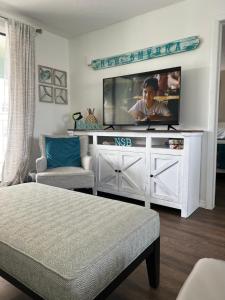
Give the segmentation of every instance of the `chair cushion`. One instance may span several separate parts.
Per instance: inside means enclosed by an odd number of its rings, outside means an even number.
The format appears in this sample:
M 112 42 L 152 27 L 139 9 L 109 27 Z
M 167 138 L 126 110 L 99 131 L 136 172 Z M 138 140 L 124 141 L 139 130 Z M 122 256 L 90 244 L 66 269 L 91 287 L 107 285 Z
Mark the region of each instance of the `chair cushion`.
M 79 137 L 67 138 L 59 137 L 61 138 L 55 137 L 45 137 L 46 152 L 47 162 L 47 167 L 48 169 L 53 168 L 71 166 L 80 167 L 81 165 L 80 150 L 80 142 Z
M 86 170 L 80 167 L 57 167 L 59 168 L 48 169 L 43 172 L 38 173 L 36 176 L 36 182 L 45 184 L 53 186 L 71 189 L 80 188 L 93 188 L 94 186 L 94 175 L 93 171 L 89 170 Z

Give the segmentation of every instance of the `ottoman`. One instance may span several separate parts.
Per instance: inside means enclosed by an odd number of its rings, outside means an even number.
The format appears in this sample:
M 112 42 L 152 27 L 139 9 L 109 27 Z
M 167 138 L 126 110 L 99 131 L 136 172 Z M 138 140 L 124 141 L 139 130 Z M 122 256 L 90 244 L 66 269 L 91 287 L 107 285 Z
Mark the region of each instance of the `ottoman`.
M 159 216 L 155 211 L 138 206 L 121 202 L 36 183 L 29 183 L 0 189 L 0 205 L 1 209 L 0 228 L 0 263 L 1 275 L 37 299 L 56 300 L 76 300 L 101 299 L 107 295 L 142 261 L 146 259 L 150 283 L 153 287 L 157 287 L 159 280 Z

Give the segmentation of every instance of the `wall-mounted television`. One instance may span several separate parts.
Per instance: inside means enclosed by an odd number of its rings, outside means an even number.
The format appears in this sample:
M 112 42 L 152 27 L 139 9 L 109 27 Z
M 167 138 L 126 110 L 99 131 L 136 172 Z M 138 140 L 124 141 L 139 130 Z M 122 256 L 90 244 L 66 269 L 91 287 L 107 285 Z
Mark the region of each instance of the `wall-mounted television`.
M 181 84 L 181 67 L 175 67 L 166 69 L 152 71 L 141 73 L 125 75 L 116 77 L 103 79 L 103 124 L 108 126 L 113 125 L 127 126 L 134 125 L 144 125 L 148 124 L 163 125 L 179 125 L 179 119 L 180 98 Z

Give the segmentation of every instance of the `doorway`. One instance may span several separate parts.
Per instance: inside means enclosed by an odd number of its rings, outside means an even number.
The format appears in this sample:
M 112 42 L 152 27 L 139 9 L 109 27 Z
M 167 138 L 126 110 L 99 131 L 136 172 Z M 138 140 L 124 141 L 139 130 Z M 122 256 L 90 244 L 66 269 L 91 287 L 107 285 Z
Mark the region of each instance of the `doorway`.
M 225 24 L 223 24 L 222 29 L 221 55 L 220 71 L 219 100 L 218 118 L 217 131 L 217 161 L 216 168 L 216 183 L 215 204 L 216 206 L 225 207 Z

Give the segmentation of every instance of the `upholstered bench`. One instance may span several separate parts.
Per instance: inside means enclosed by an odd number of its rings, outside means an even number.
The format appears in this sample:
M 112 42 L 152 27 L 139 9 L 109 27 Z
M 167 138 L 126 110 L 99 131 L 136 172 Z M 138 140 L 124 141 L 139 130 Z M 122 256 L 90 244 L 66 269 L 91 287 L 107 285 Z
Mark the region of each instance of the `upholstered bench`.
M 142 261 L 146 259 L 150 283 L 153 287 L 157 287 L 159 280 L 159 217 L 157 213 L 149 209 L 142 207 L 117 201 L 66 190 L 36 183 L 29 183 L 0 189 L 0 205 L 1 209 L 0 226 L 0 263 L 1 275 L 23 290 L 37 299 L 60 300 L 74 300 L 103 299 Z

